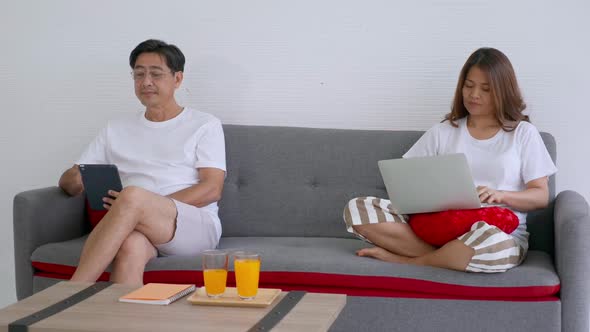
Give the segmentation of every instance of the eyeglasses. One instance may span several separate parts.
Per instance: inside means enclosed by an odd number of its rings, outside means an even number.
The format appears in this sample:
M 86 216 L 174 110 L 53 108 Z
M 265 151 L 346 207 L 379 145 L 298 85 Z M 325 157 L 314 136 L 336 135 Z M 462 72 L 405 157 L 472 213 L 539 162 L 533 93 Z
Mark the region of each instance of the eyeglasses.
M 167 73 L 174 74 L 171 72 L 166 72 L 157 70 L 153 71 L 148 71 L 148 72 L 141 70 L 134 70 L 130 73 L 134 81 L 143 81 L 146 77 L 150 77 L 152 81 L 157 81 L 162 80 L 165 76 Z

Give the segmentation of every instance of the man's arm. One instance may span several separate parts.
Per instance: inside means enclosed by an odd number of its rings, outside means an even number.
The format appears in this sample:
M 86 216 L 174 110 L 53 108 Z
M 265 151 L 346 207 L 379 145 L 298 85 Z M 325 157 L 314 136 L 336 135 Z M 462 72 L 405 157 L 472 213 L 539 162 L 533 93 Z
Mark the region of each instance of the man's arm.
M 190 187 L 168 195 L 169 197 L 187 204 L 193 205 L 197 207 L 203 207 L 212 203 L 220 200 L 222 195 L 225 173 L 223 170 L 215 168 L 198 168 L 199 176 L 199 183 Z
M 60 178 L 58 183 L 59 187 L 63 189 L 67 193 L 72 196 L 75 196 L 82 193 L 84 189 L 79 168 L 77 164 L 70 168 L 65 171 Z

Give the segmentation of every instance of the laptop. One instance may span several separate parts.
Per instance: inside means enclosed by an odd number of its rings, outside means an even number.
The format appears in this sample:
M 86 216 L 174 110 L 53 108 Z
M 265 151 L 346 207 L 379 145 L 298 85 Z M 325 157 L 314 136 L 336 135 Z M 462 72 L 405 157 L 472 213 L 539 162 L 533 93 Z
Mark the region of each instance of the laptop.
M 414 158 L 385 160 L 377 161 L 393 209 L 399 214 L 409 214 L 461 209 L 474 209 L 486 206 L 497 206 L 501 204 L 482 204 L 477 194 L 477 190 L 466 158 L 463 153 L 425 157 L 418 157 Z

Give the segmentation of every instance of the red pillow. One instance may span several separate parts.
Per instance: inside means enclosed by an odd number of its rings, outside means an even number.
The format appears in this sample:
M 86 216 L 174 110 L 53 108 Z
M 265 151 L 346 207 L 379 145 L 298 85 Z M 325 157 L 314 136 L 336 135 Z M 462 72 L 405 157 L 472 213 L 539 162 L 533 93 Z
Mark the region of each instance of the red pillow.
M 85 201 L 85 207 L 88 218 L 90 222 L 92 230 L 99 223 L 109 210 L 95 210 L 91 209 L 87 199 Z
M 510 210 L 506 208 L 496 207 L 490 207 L 486 208 L 465 210 L 452 210 L 439 212 L 414 214 L 410 215 L 409 224 L 416 235 L 429 244 L 437 246 L 441 246 L 451 241 L 468 232 L 474 223 L 480 221 L 484 221 L 490 225 L 496 226 L 504 232 L 508 234 L 512 233 L 518 226 L 519 222 L 518 217 Z

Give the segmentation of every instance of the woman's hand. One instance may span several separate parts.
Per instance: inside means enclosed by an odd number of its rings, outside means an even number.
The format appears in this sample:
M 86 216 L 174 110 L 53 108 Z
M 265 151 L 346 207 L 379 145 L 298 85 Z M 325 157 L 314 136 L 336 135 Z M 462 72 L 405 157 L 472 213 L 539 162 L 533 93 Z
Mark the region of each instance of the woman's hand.
M 547 207 L 549 194 L 548 183 L 548 177 L 542 177 L 529 181 L 526 185 L 526 189 L 522 191 L 507 191 L 497 190 L 484 186 L 477 186 L 477 192 L 482 203 L 491 203 L 502 204 L 514 210 L 525 212 Z
M 477 191 L 479 198 L 482 203 L 486 203 L 490 204 L 494 203 L 499 204 L 505 204 L 504 198 L 505 194 L 504 192 L 500 190 L 496 190 L 485 186 L 478 186 Z

